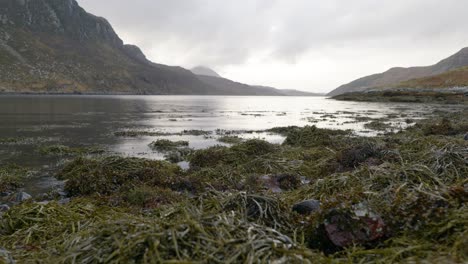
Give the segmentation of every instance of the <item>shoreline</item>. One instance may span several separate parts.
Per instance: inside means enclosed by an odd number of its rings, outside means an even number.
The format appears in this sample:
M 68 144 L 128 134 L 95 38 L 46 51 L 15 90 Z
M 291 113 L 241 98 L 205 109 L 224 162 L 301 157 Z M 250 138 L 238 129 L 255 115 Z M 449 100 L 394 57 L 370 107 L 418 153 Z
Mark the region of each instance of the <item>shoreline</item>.
M 463 262 L 466 258 L 463 236 L 468 229 L 466 200 L 468 196 L 468 165 L 466 132 L 468 132 L 468 114 L 466 109 L 456 113 L 439 113 L 436 117 L 419 121 L 416 125 L 401 132 L 372 137 L 354 136 L 345 131 L 303 127 L 275 128 L 275 132 L 287 137 L 281 146 L 256 139 L 238 142 L 229 147 L 213 147 L 188 153 L 185 158 L 193 164 L 188 171 L 182 171 L 169 162 L 111 156 L 99 156 L 78 155 L 54 176 L 66 181 L 64 189 L 39 199 L 26 199 L 0 215 L 0 245 L 15 261 L 38 260 L 54 262 L 66 261 L 67 256 L 75 255 L 75 261 L 83 261 L 102 256 L 120 262 L 148 258 L 164 261 L 206 261 L 216 255 L 218 260 L 231 259 L 240 262 L 258 259 L 297 261 L 314 258 L 319 261 L 354 262 L 365 261 L 423 261 L 437 258 L 442 261 Z M 177 151 L 180 144 L 167 143 L 166 147 Z M 397 253 L 408 247 L 413 248 L 410 255 Z M 441 230 L 436 227 L 450 224 L 449 228 Z M 23 171 L 15 170 L 16 174 L 19 178 Z M 357 227 L 367 230 L 363 234 Z

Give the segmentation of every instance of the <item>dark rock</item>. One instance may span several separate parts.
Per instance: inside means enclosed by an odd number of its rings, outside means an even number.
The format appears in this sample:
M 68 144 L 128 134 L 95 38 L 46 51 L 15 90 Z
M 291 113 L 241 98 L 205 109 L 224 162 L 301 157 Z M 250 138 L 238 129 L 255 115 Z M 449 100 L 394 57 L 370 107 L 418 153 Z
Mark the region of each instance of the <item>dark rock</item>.
M 1 205 L 0 206 L 0 212 L 5 212 L 11 209 L 10 208 L 8 205 L 4 204 L 3 204 Z
M 69 198 L 64 198 L 66 199 L 62 199 L 57 202 L 61 205 L 64 205 L 70 203 L 71 199 Z
M 20 192 L 16 194 L 15 202 L 19 203 L 32 199 L 32 196 L 25 192 Z
M 292 209 L 296 212 L 302 215 L 307 215 L 315 212 L 319 210 L 320 210 L 320 201 L 311 199 L 313 200 L 307 200 L 294 205 Z
M 386 226 L 382 218 L 370 210 L 366 204 L 359 204 L 350 209 L 331 209 L 325 216 L 324 223 L 318 227 L 310 237 L 309 244 L 312 248 L 320 249 L 327 254 L 331 254 L 353 245 L 358 245 L 372 247 L 375 243 L 377 241 L 385 236 Z
M 464 140 L 468 140 L 468 133 L 466 133 L 464 137 Z
M 324 226 L 328 237 L 333 244 L 342 248 L 357 244 L 363 245 L 383 237 L 385 233 L 385 224 L 381 217 L 370 211 L 365 205 L 360 204 L 355 206 L 353 210 L 349 211 L 332 210 L 326 217 Z
M 303 184 L 302 180 L 300 176 L 295 174 L 273 174 L 271 175 L 264 175 L 258 179 L 258 183 L 266 189 L 271 191 L 275 193 L 279 193 L 283 191 L 293 190 L 298 188 Z

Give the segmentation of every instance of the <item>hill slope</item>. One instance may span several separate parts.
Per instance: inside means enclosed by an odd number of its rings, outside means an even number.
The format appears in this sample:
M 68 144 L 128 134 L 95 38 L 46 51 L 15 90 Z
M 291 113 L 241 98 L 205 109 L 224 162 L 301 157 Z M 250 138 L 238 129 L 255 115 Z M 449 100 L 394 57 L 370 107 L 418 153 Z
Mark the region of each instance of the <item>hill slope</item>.
M 414 79 L 400 83 L 394 86 L 396 88 L 409 88 L 432 89 L 437 88 L 441 89 L 445 88 L 464 87 L 468 87 L 468 67 L 463 67 L 457 69 L 440 74 L 422 78 Z
M 335 96 L 340 94 L 364 91 L 370 88 L 373 88 L 387 86 L 393 86 L 396 84 L 413 79 L 414 79 L 437 75 L 462 67 L 468 66 L 468 48 L 461 49 L 462 50 L 446 59 L 445 59 L 434 65 L 425 67 L 399 68 L 393 68 L 386 72 L 365 77 L 354 81 L 348 84 L 339 87 L 328 94 L 330 96 Z
M 197 77 L 183 68 L 155 64 L 147 60 L 138 47 L 124 44 L 105 19 L 89 14 L 79 6 L 75 0 L 1 0 L 0 8 L 0 90 L 11 92 L 30 92 L 41 93 L 46 92 L 69 93 L 75 92 L 90 93 L 170 94 L 209 94 L 216 93 L 215 89 L 199 81 Z

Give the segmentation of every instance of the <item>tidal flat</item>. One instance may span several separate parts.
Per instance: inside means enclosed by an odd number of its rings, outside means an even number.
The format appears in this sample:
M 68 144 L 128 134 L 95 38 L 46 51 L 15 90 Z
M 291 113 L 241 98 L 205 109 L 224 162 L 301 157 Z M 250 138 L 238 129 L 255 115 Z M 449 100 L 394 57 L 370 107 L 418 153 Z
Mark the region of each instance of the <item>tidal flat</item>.
M 53 174 L 64 186 L 30 198 L 20 191 L 32 176 L 26 167 L 10 165 L 0 167 L 2 210 L 0 218 L 0 257 L 4 262 L 67 263 L 161 263 L 167 262 L 188 263 L 261 263 L 265 262 L 292 263 L 367 263 L 424 262 L 461 263 L 468 261 L 468 135 L 468 110 L 462 109 L 452 112 L 436 111 L 430 116 L 402 130 L 369 136 L 358 135 L 352 131 L 303 126 L 276 127 L 261 132 L 275 134 L 284 138 L 280 145 L 257 138 L 239 139 L 237 133 L 220 133 L 227 144 L 187 150 L 189 142 L 164 140 L 155 145 L 171 153 L 181 150 L 181 158 L 191 165 L 185 169 L 169 161 L 118 155 L 113 152 L 102 152 L 92 148 L 69 148 L 54 146 L 41 150 L 43 154 L 68 156 Z

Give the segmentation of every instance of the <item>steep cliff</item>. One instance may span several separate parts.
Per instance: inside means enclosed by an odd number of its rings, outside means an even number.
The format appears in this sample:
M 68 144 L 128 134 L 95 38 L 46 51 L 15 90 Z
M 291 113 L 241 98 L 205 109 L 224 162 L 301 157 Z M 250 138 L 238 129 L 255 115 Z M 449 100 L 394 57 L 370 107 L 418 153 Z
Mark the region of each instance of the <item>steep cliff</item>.
M 138 47 L 124 44 L 107 20 L 88 13 L 80 7 L 75 0 L 0 0 L 0 91 L 15 92 L 96 93 L 159 94 L 217 94 L 216 89 L 203 83 L 191 72 L 179 67 L 171 67 L 150 62 Z

